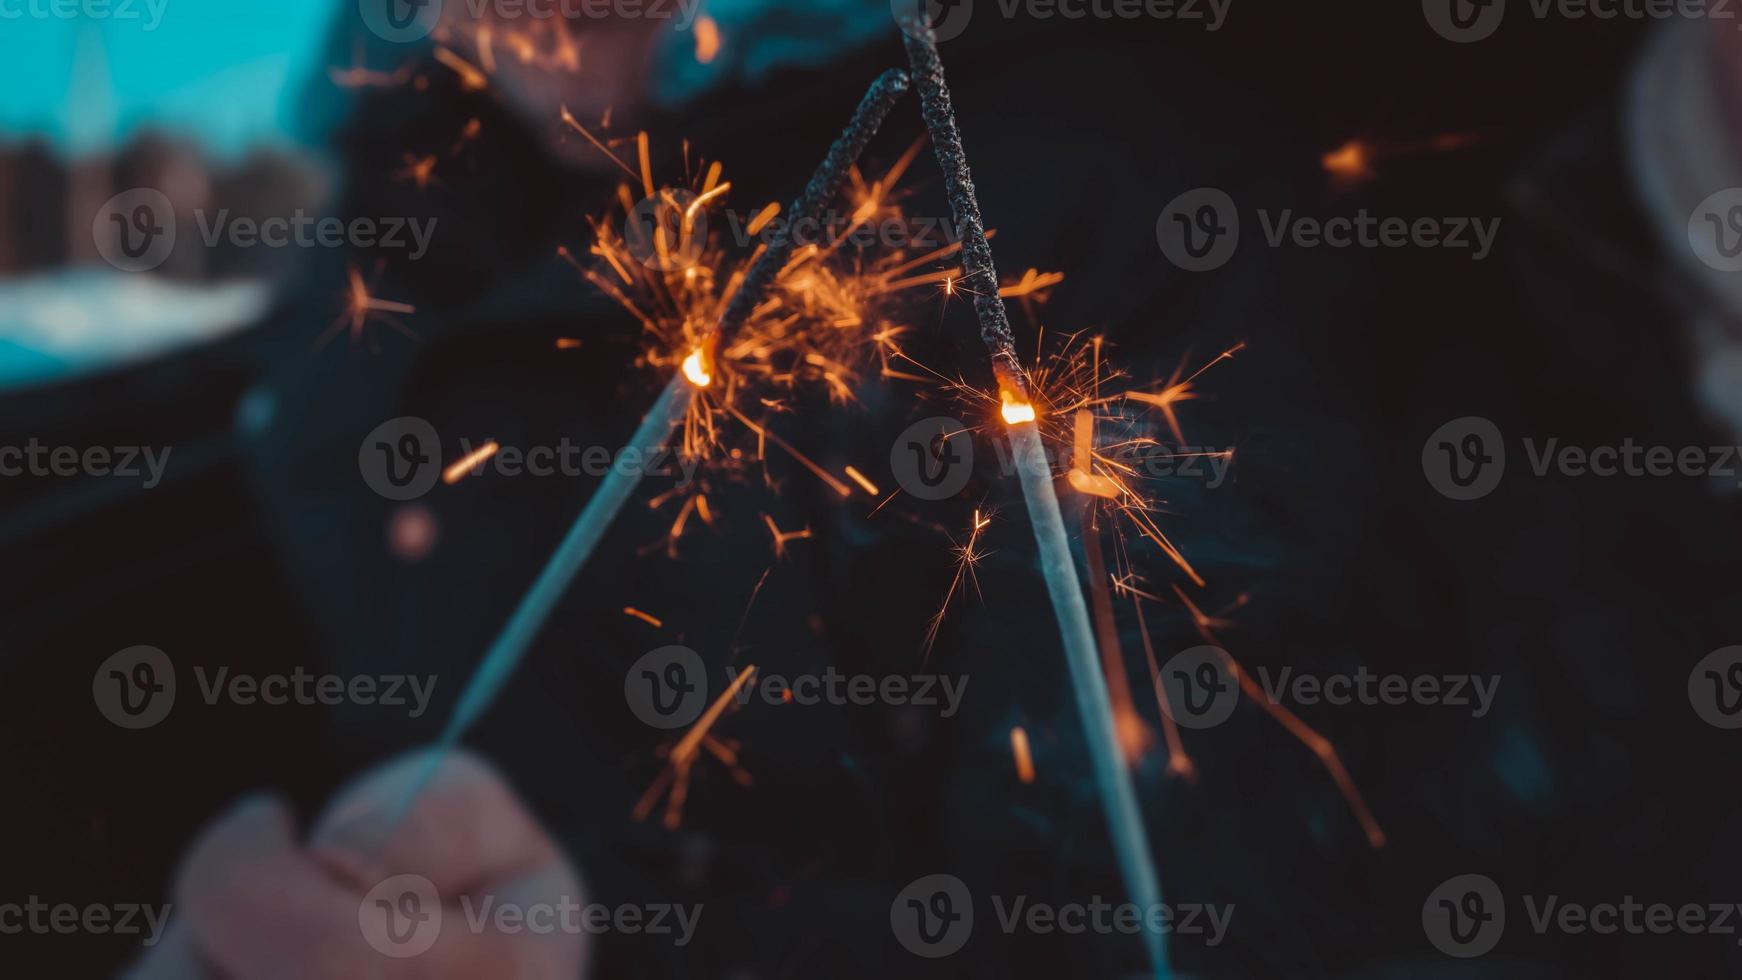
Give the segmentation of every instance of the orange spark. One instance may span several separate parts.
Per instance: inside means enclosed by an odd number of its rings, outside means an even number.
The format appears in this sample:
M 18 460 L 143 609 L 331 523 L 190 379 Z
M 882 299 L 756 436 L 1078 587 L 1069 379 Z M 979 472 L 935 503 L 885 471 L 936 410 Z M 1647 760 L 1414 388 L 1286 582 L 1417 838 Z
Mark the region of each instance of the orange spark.
M 991 514 L 982 516 L 981 511 L 976 507 L 966 542 L 951 549 L 955 557 L 954 574 L 939 609 L 930 619 L 922 649 L 922 663 L 928 660 L 954 597 L 962 588 L 964 580 L 971 584 L 978 595 L 979 589 L 975 568 L 985 556 L 977 547 L 981 533 L 991 524 Z
M 1000 394 L 1001 406 L 1001 414 L 1005 422 L 1010 425 L 1034 422 L 1038 416 L 1032 403 L 1020 401 L 1008 390 L 1001 390 Z
M 1327 172 L 1341 181 L 1356 182 L 1367 180 L 1373 176 L 1372 162 L 1368 146 L 1359 140 L 1350 140 L 1341 147 L 1322 156 L 1322 166 Z
M 721 45 L 721 39 L 718 26 L 714 19 L 704 14 L 695 22 L 695 57 L 698 62 L 704 64 L 711 63 L 719 52 Z
M 773 538 L 774 553 L 777 558 L 785 555 L 785 548 L 788 541 L 808 539 L 812 536 L 812 531 L 807 527 L 794 531 L 782 531 L 768 514 L 764 513 L 760 516 L 770 531 Z
M 450 464 L 443 472 L 442 477 L 444 483 L 450 485 L 455 484 L 470 471 L 474 471 L 499 451 L 500 447 L 496 440 L 491 440 Z
M 694 386 L 698 388 L 706 388 L 711 384 L 712 374 L 703 348 L 696 348 L 682 361 L 682 371 L 687 380 Z
M 1012 750 L 1018 777 L 1023 784 L 1033 784 L 1035 777 L 1035 772 L 1031 756 L 1029 740 L 1026 731 L 1020 726 L 1012 728 L 1010 735 Z
M 583 342 L 579 339 L 573 338 L 558 338 L 555 346 L 559 349 L 575 349 L 581 347 Z
M 680 825 L 683 805 L 686 798 L 690 771 L 700 749 L 705 748 L 728 766 L 736 769 L 736 753 L 733 748 L 711 737 L 709 733 L 742 688 L 751 681 L 757 670 L 756 665 L 748 665 L 709 707 L 677 744 L 669 752 L 666 768 L 647 789 L 634 808 L 632 815 L 638 821 L 646 818 L 659 796 L 669 786 L 671 790 L 662 824 L 670 830 Z M 747 782 L 748 777 L 739 775 L 740 783 Z
M 346 298 L 345 310 L 316 341 L 316 349 L 323 347 L 348 323 L 352 344 L 361 340 L 370 319 L 379 319 L 409 337 L 416 338 L 415 334 L 390 314 L 415 312 L 415 307 L 407 304 L 385 300 L 372 296 L 359 271 L 354 265 L 348 269 L 349 289 Z M 370 314 L 381 314 L 374 318 Z
M 853 480 L 871 496 L 877 496 L 880 492 L 879 488 L 853 466 L 847 465 L 845 469 L 846 475 Z
M 419 159 L 408 154 L 405 158 L 407 166 L 394 174 L 395 179 L 409 179 L 413 181 L 420 192 L 426 190 L 433 177 L 433 173 L 439 158 L 432 154 Z
M 633 607 L 625 606 L 622 611 L 625 615 L 642 620 L 655 628 L 659 628 L 663 627 L 663 622 L 658 618 L 650 614 Z
M 454 71 L 459 75 L 464 90 L 472 91 L 483 90 L 488 86 L 487 78 L 483 72 L 446 47 L 438 46 L 435 50 L 436 59 Z
M 1111 499 L 1119 496 L 1119 489 L 1116 483 L 1108 477 L 1096 475 L 1092 472 L 1094 419 L 1091 411 L 1085 408 L 1075 412 L 1074 429 L 1074 454 L 1068 477 L 1071 486 L 1080 493 L 1093 496 Z
M 1062 272 L 1039 273 L 1035 268 L 1029 268 L 1018 282 L 1000 287 L 999 296 L 1006 298 L 1024 297 L 1039 292 L 1063 282 L 1065 277 Z

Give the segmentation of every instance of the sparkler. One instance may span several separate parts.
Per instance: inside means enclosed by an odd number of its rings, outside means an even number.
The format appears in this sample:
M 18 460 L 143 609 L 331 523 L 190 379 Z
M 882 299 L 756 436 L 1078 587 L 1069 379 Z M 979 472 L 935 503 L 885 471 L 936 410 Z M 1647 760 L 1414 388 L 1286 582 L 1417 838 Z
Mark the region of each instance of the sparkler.
M 903 18 L 902 33 L 922 109 L 962 239 L 963 283 L 974 294 L 973 304 L 999 387 L 1001 408 L 1040 555 L 1042 569 L 1061 634 L 1078 707 L 1114 845 L 1130 897 L 1141 907 L 1159 907 L 1161 891 L 1130 777 L 1121 757 L 1117 728 L 1086 607 L 1036 420 L 1036 410 L 1027 395 L 997 277 L 933 32 L 918 8 Z M 1143 932 L 1152 969 L 1158 980 L 1169 977 L 1165 936 L 1155 929 Z
M 613 467 L 532 585 L 470 679 L 435 748 L 386 825 L 387 836 L 393 832 L 438 769 L 441 762 L 496 698 L 570 583 L 584 565 L 639 482 L 639 468 Z M 787 235 L 766 246 L 727 303 L 711 334 L 688 357 L 642 420 L 626 445 L 645 455 L 664 445 L 687 415 L 694 392 L 712 383 L 711 353 L 730 339 L 754 310 L 790 256 L 794 236 Z M 909 84 L 907 73 L 892 68 L 872 83 L 841 136 L 834 143 L 790 210 L 796 220 L 816 220 L 841 188 L 858 157 Z

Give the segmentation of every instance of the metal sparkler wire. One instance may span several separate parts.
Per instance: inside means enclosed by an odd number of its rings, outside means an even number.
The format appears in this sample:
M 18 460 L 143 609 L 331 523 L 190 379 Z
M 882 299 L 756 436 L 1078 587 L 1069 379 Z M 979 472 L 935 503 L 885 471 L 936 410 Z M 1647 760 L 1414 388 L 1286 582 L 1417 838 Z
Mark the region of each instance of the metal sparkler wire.
M 1113 710 L 1048 464 L 1031 408 L 1021 414 L 1012 413 L 1012 394 L 1025 401 L 1027 395 L 997 277 L 932 28 L 921 14 L 921 3 L 900 24 L 923 114 L 945 181 L 946 191 L 961 232 L 964 278 L 974 291 L 974 306 L 1006 407 L 1007 430 L 1041 559 L 1042 570 L 1060 631 L 1078 708 L 1113 842 L 1128 892 L 1141 908 L 1161 905 L 1161 889 L 1132 783 L 1120 752 Z M 1144 930 L 1147 950 L 1156 980 L 1168 980 L 1167 938 L 1160 931 Z
M 639 482 L 641 475 L 635 468 L 612 468 L 540 573 L 473 674 L 434 748 L 384 826 L 382 844 L 390 838 L 439 768 L 441 762 L 495 700 L 570 583 L 586 562 Z M 794 221 L 816 220 L 840 190 L 854 164 L 891 109 L 909 87 L 908 74 L 892 68 L 874 80 L 840 137 L 834 142 L 791 209 Z M 748 318 L 790 256 L 795 236 L 783 235 L 767 246 L 732 296 L 707 343 L 718 349 Z M 688 410 L 697 388 L 679 371 L 641 421 L 627 445 L 646 451 L 666 444 Z

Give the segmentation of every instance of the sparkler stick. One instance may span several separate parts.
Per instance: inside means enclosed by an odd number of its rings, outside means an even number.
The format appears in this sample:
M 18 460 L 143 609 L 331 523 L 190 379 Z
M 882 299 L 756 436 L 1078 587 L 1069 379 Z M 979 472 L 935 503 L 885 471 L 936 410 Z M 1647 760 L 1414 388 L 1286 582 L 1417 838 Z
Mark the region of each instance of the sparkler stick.
M 1013 454 L 1041 558 L 1042 569 L 1061 634 L 1078 707 L 1113 842 L 1129 895 L 1141 908 L 1161 905 L 1161 891 L 1130 777 L 1121 756 L 1112 706 L 1047 460 L 1022 377 L 1012 335 L 932 29 L 920 13 L 922 4 L 900 26 L 922 109 L 961 236 L 965 285 L 973 291 L 975 310 L 997 377 Z M 1166 980 L 1169 974 L 1165 936 L 1157 930 L 1144 930 L 1147 949 L 1156 980 Z
M 571 581 L 585 564 L 641 478 L 637 467 L 612 468 L 536 579 L 470 679 L 434 750 L 385 826 L 384 840 L 390 837 L 448 754 L 500 693 Z M 705 366 L 722 340 L 727 342 L 753 311 L 790 256 L 795 235 L 781 235 L 762 252 L 727 303 L 711 335 L 686 362 L 684 370 L 675 375 L 633 433 L 628 446 L 646 452 L 666 444 L 687 413 L 697 390 L 709 381 Z M 818 219 L 893 106 L 910 85 L 907 72 L 891 68 L 872 83 L 840 137 L 833 144 L 791 209 L 794 222 Z

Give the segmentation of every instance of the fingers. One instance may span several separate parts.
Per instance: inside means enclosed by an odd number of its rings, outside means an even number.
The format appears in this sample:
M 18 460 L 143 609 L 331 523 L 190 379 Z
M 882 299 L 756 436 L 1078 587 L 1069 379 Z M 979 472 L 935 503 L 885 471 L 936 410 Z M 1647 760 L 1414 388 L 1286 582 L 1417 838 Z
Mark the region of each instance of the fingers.
M 201 836 L 185 860 L 175 887 L 177 908 L 193 942 L 219 974 L 246 977 L 275 975 L 287 963 L 302 963 L 344 977 L 343 964 L 367 951 L 356 930 L 357 894 L 334 879 L 303 853 L 287 810 L 277 799 L 255 798 L 241 802 L 221 817 Z
M 310 838 L 310 850 L 320 859 L 368 887 L 386 876 L 410 872 L 428 878 L 443 895 L 455 896 L 489 881 L 506 881 L 564 861 L 561 854 L 495 769 L 475 755 L 456 751 L 443 758 L 409 811 L 395 824 L 407 792 L 423 777 L 432 758 L 427 751 L 410 754 L 364 776 L 342 791 L 315 825 Z
M 205 830 L 185 860 L 175 888 L 178 918 L 169 938 L 176 944 L 142 960 L 138 979 L 219 980 L 316 976 L 338 980 L 445 980 L 485 976 L 572 979 L 581 975 L 586 951 L 585 935 L 557 918 L 562 908 L 582 903 L 579 878 L 492 770 L 472 759 L 444 767 L 428 798 L 406 823 L 412 834 L 380 854 L 381 866 L 394 871 L 366 884 L 339 877 L 299 839 L 285 806 L 272 799 L 253 799 L 238 805 Z M 379 814 L 392 789 L 403 786 L 403 764 L 361 780 L 333 806 L 325 830 L 329 846 L 340 845 Z M 439 888 L 437 881 L 469 881 L 472 891 Z M 488 839 L 494 834 L 515 838 L 511 843 Z M 512 908 L 512 920 L 497 917 Z M 472 855 L 450 852 L 473 847 Z

